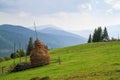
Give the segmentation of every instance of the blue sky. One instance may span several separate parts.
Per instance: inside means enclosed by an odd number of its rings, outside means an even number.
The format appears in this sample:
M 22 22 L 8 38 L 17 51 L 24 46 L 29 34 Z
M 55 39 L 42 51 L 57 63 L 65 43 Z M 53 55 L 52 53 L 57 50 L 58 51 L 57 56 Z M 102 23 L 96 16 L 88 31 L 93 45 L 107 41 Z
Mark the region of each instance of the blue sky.
M 103 26 L 115 25 L 120 24 L 120 1 L 118 0 L 0 0 L 0 24 L 9 24 L 22 25 L 28 27 L 34 26 L 33 25 L 34 19 L 39 27 L 41 25 L 46 25 L 51 24 L 66 30 L 76 30 L 91 29 L 99 26 Z

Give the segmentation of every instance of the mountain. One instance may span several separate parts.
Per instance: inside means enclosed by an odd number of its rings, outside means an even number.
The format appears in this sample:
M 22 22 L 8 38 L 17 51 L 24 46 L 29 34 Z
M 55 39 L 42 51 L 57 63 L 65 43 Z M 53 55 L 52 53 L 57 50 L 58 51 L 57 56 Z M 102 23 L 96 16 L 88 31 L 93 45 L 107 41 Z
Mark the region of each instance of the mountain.
M 62 36 L 69 36 L 73 37 L 80 38 L 82 39 L 83 37 L 79 35 L 71 33 L 57 27 L 50 25 L 46 25 L 42 26 L 38 26 L 40 27 L 36 29 L 39 29 L 39 32 L 46 33 L 46 34 L 50 34 Z
M 118 39 L 118 36 L 120 39 L 120 25 L 110 25 L 112 26 L 107 26 L 107 30 L 110 38 L 112 38 L 113 37 Z M 91 30 L 86 30 L 74 31 L 70 31 L 74 34 L 81 35 L 87 39 L 88 39 L 89 35 L 89 34 L 93 34 L 94 30 L 95 29 Z
M 87 39 L 88 39 L 90 33 L 91 34 L 92 34 L 94 30 L 81 30 L 79 31 L 71 31 L 72 33 L 77 35 L 81 35 Z
M 22 26 L 15 25 L 3 24 L 5 25 L 0 25 L 0 56 L 5 56 L 13 52 L 14 51 L 13 47 L 15 42 L 16 46 L 16 50 L 17 49 L 21 47 L 25 48 L 25 50 L 28 43 L 29 37 L 33 37 L 34 41 L 35 39 L 35 33 L 34 31 L 29 29 Z M 62 30 L 49 27 L 50 28 L 38 29 L 37 28 L 38 37 L 41 41 L 47 45 L 50 49 L 55 48 L 70 46 L 84 43 L 86 42 L 86 39 L 80 36 L 76 35 L 73 34 Z

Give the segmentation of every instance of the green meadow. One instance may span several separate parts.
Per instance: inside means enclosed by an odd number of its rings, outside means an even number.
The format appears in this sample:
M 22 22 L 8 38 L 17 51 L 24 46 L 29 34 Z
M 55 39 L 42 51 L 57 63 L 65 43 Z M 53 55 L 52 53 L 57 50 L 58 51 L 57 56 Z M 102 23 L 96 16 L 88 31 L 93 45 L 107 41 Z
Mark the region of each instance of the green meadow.
M 43 77 L 49 76 L 51 80 L 120 80 L 120 42 L 101 42 L 99 43 L 94 43 L 84 44 L 68 47 L 51 50 L 49 51 L 51 55 L 51 64 L 49 65 L 44 66 L 40 67 L 33 68 L 18 72 L 2 74 L 0 76 L 0 80 L 30 80 L 31 78 L 38 77 L 42 78 Z M 12 64 L 13 64 L 13 60 L 9 60 L 9 61 L 2 62 L 1 61 L 0 66 L 8 66 Z M 60 55 L 61 63 L 62 64 L 55 62 L 58 58 Z M 16 59 L 17 62 L 19 62 L 19 59 Z M 24 58 L 21 60 L 24 61 Z

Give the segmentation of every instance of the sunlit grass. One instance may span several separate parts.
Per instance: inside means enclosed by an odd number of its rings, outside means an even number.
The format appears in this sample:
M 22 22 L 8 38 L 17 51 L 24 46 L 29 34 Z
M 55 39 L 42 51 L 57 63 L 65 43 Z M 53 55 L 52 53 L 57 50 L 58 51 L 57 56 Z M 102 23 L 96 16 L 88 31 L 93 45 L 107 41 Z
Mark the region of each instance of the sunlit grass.
M 43 67 L 39 67 L 30 69 L 23 71 L 12 73 L 4 74 L 0 76 L 0 80 L 29 80 L 34 77 L 41 77 L 48 76 L 53 80 L 120 80 L 120 76 L 119 78 L 120 72 L 120 42 L 103 42 L 101 43 L 95 43 L 85 44 L 74 46 L 58 49 L 56 49 L 49 51 L 51 55 L 51 59 L 57 59 L 59 55 L 61 59 L 62 64 L 61 62 L 60 66 L 58 63 L 52 63 Z M 13 63 L 13 60 L 9 60 L 11 61 L 8 61 L 0 63 L 0 65 L 8 66 Z M 19 59 L 15 60 L 19 62 Z

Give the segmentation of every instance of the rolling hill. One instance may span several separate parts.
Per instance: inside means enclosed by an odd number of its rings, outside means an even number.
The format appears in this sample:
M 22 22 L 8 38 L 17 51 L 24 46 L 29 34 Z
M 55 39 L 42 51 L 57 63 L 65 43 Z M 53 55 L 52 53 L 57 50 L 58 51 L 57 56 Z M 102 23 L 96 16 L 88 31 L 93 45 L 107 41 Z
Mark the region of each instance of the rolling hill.
M 51 64 L 46 66 L 34 68 L 23 71 L 12 73 L 0 75 L 0 80 L 30 80 L 31 78 L 38 77 L 43 77 L 48 76 L 52 79 L 50 80 L 120 80 L 120 48 L 120 42 L 102 42 L 100 43 L 95 43 L 85 44 L 74 46 L 63 48 L 51 50 L 49 51 L 51 54 Z M 4 62 L 0 63 L 0 66 L 8 66 L 13 63 L 13 60 L 11 60 Z M 54 63 L 58 57 L 59 56 L 60 56 L 62 61 L 60 65 L 58 63 Z M 19 61 L 19 59 L 15 60 L 18 61 Z M 24 61 L 24 57 L 23 60 L 21 61 Z
M 34 40 L 35 38 L 35 33 L 34 31 L 29 29 L 22 26 L 15 25 L 3 24 L 5 25 L 0 25 L 0 56 L 5 56 L 12 53 L 10 52 L 13 52 L 13 47 L 15 42 L 16 46 L 16 50 L 17 49 L 21 46 L 21 47 L 25 48 L 25 47 L 28 43 L 29 37 L 33 37 Z M 49 49 L 64 47 L 69 46 L 80 44 L 85 43 L 86 41 L 86 39 L 80 36 L 69 33 L 61 30 L 57 30 L 53 28 L 52 28 L 48 31 L 52 31 L 50 32 L 55 31 L 52 33 L 56 33 L 56 34 L 47 33 L 47 32 L 45 31 L 49 29 L 39 30 L 38 33 L 38 38 L 49 47 Z M 55 32 L 59 32 L 59 34 L 58 34 Z

